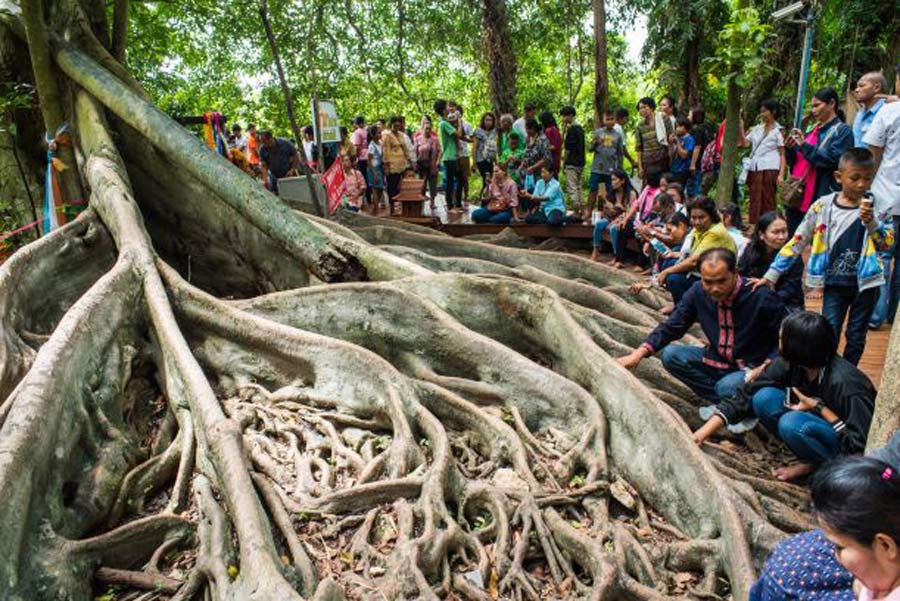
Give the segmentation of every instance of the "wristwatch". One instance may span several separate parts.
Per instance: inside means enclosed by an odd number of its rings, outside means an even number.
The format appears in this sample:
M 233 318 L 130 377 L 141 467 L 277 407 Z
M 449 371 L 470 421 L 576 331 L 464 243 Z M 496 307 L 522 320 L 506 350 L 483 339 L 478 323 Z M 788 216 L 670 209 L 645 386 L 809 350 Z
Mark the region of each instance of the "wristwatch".
M 810 411 L 816 414 L 821 416 L 824 406 L 821 400 L 815 398 L 815 404 L 811 407 Z

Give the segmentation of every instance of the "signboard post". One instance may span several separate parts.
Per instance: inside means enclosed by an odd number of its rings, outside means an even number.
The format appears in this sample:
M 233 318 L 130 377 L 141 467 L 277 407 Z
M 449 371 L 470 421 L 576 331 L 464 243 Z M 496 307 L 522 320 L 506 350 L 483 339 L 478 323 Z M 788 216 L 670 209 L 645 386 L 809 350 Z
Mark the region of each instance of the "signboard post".
M 334 103 L 328 100 L 320 100 L 314 96 L 312 102 L 312 111 L 315 143 L 317 144 L 320 169 L 324 166 L 323 144 L 340 143 L 340 123 Z

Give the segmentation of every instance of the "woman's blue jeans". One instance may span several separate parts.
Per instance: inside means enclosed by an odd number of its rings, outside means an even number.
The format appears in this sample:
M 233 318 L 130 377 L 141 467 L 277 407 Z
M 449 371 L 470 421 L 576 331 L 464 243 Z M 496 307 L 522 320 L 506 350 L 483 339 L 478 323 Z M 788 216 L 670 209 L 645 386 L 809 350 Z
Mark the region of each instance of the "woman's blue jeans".
M 785 406 L 786 390 L 772 387 L 767 387 L 759 390 L 752 399 L 753 411 L 767 430 L 782 440 L 798 458 L 808 463 L 819 464 L 838 455 L 840 451 L 840 444 L 834 429 L 825 419 L 809 412 L 791 410 Z
M 601 217 L 594 226 L 593 235 L 593 248 L 600 248 L 602 241 L 602 234 L 609 224 L 610 220 Z M 612 237 L 612 230 L 611 235 Z
M 473 211 L 471 218 L 474 223 L 509 224 L 513 217 L 513 212 L 508 210 L 493 212 L 484 206 Z

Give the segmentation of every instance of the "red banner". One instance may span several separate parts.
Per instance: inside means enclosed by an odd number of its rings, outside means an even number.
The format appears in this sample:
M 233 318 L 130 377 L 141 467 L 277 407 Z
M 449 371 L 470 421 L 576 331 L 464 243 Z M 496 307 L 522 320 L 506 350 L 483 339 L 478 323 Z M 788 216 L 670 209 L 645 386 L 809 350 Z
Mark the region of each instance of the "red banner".
M 340 205 L 345 188 L 345 181 L 341 160 L 335 160 L 322 176 L 322 181 L 325 188 L 328 201 L 328 208 L 329 214 L 333 214 Z

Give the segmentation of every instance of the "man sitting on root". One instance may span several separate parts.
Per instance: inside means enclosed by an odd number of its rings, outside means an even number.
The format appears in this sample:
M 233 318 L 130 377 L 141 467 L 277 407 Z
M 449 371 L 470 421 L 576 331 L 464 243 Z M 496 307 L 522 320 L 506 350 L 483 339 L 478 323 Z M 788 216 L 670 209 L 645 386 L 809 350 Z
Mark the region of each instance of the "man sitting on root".
M 753 290 L 737 272 L 735 254 L 729 249 L 713 248 L 702 253 L 698 259 L 701 281 L 692 285 L 667 321 L 659 325 L 638 348 L 628 355 L 618 359 L 619 365 L 632 370 L 645 358 L 661 350 L 661 359 L 665 368 L 700 396 L 714 402 L 732 397 L 743 382 L 755 378 L 764 368 L 766 360 L 777 355 L 779 327 L 787 311 L 775 293 L 758 294 L 763 289 Z M 669 344 L 683 337 L 694 323 L 699 323 L 709 343 L 706 348 L 681 344 Z

